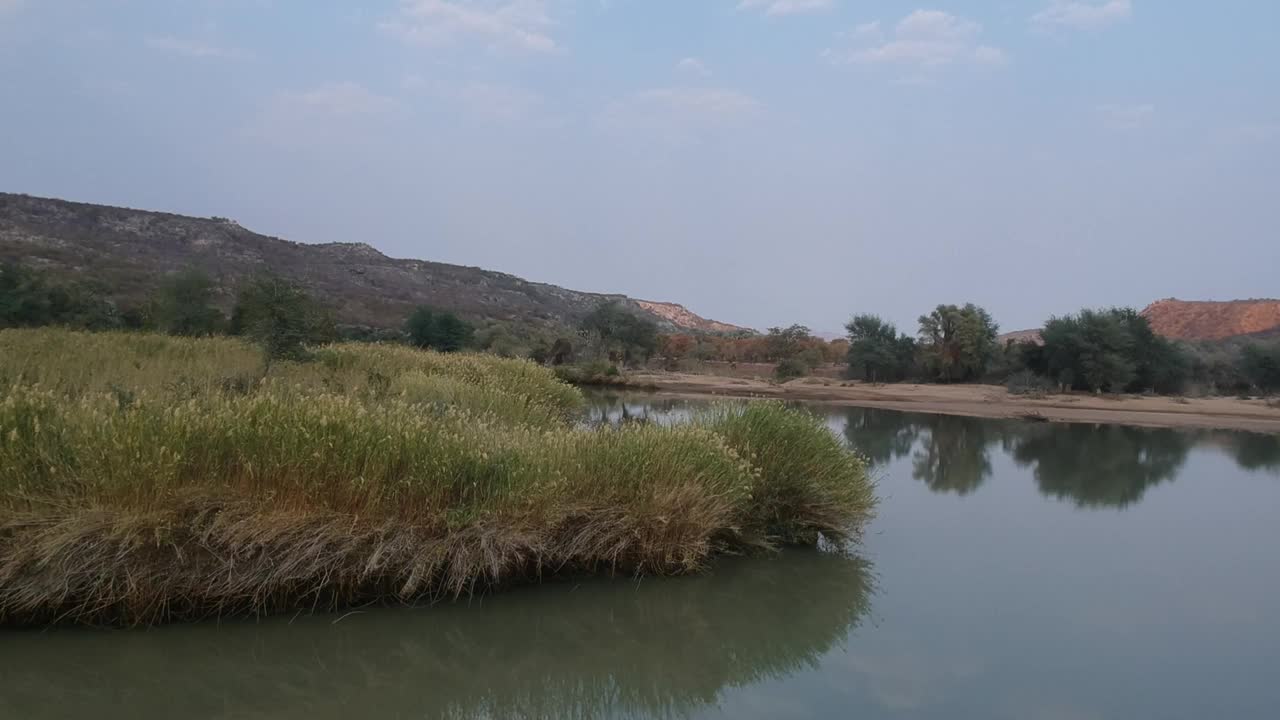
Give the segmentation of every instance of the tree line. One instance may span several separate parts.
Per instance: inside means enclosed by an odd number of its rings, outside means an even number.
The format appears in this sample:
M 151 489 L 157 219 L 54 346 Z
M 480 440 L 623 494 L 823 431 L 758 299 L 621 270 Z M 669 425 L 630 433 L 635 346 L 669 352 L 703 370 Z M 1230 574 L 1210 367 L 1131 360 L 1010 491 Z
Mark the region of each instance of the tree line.
M 257 341 L 272 359 L 302 359 L 308 346 L 340 339 L 389 340 L 444 352 L 475 349 L 528 358 L 547 365 L 595 364 L 590 374 L 616 374 L 618 366 L 645 365 L 656 359 L 672 370 L 685 360 L 773 364 L 779 380 L 802 376 L 823 365 L 845 363 L 848 378 L 872 382 L 1001 382 L 1015 392 L 1066 390 L 1115 393 L 1182 393 L 1193 387 L 1212 393 L 1280 392 L 1280 339 L 1193 343 L 1173 341 L 1155 334 L 1146 318 L 1132 308 L 1090 309 L 1047 320 L 1038 341 L 999 342 L 997 324 L 986 310 L 973 304 L 939 306 L 919 318 L 915 335 L 900 332 L 894 324 L 874 314 L 856 314 L 846 325 L 847 338 L 825 342 L 803 325 L 770 328 L 766 334 L 713 335 L 661 334 L 655 320 L 616 301 L 604 302 L 588 312 L 569 333 L 535 339 L 527 349 L 518 348 L 505 326 L 496 325 L 480 330 L 451 312 L 420 305 L 405 319 L 401 330 L 356 333 L 340 330 L 330 309 L 290 281 L 269 273 L 251 279 L 239 287 L 229 316 L 218 308 L 216 283 L 205 273 L 191 268 L 168 275 L 145 301 L 123 309 L 106 299 L 106 289 L 93 282 L 56 283 L 35 269 L 11 263 L 0 266 L 0 328 L 57 325 L 94 330 L 135 329 L 189 336 L 229 334 Z
M 341 339 L 332 310 L 291 281 L 268 272 L 248 280 L 239 287 L 229 316 L 216 305 L 217 286 L 211 276 L 191 267 L 165 277 L 147 300 L 123 310 L 105 298 L 105 290 L 93 282 L 53 283 L 45 273 L 15 264 L 0 265 L 0 327 L 36 327 L 53 325 L 91 330 L 143 330 L 190 337 L 221 335 L 241 336 L 260 345 L 269 359 L 298 360 L 307 358 L 306 347 Z M 418 306 L 406 320 L 403 332 L 394 337 L 417 347 L 453 352 L 470 346 L 475 328 L 453 314 Z
M 1174 341 L 1156 334 L 1145 317 L 1132 308 L 1086 309 L 1074 314 L 1049 318 L 1038 339 L 999 343 L 998 326 L 984 309 L 970 303 L 963 306 L 941 305 L 919 319 L 915 338 L 899 332 L 894 325 L 873 314 L 855 315 L 846 326 L 849 341 L 847 361 L 850 378 L 874 382 L 924 381 L 929 382 L 1005 382 L 1015 392 L 1066 390 L 1097 392 L 1178 394 L 1194 386 L 1215 393 L 1280 392 L 1280 340 L 1239 340 L 1229 343 L 1195 343 Z

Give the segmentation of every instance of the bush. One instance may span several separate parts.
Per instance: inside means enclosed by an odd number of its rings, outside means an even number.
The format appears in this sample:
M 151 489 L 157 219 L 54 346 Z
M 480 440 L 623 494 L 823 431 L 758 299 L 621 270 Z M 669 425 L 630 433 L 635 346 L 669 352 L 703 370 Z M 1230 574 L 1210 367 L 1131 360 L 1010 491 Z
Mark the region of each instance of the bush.
M 784 381 L 806 376 L 810 373 L 810 368 L 804 361 L 797 357 L 789 357 L 779 361 L 775 367 L 774 376 L 778 381 Z
M 242 289 L 238 297 L 232 320 L 232 332 L 252 340 L 261 346 L 269 360 L 301 360 L 307 357 L 306 346 L 333 341 L 338 334 L 331 314 L 298 286 L 280 277 L 267 275 L 253 280 Z
M 562 365 L 554 368 L 555 376 L 563 382 L 578 385 L 619 385 L 625 382 L 618 367 L 611 363 L 599 360 L 571 365 Z
M 1041 397 L 1052 392 L 1056 389 L 1051 381 L 1046 378 L 1037 375 L 1029 370 L 1021 370 L 1010 376 L 1006 382 L 1006 389 L 1011 395 Z

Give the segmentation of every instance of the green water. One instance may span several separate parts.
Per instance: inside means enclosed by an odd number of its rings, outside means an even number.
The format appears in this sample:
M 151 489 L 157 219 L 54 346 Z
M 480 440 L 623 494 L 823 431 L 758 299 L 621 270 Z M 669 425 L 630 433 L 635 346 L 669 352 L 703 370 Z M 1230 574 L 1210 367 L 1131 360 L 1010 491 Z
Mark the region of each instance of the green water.
M 1280 439 L 1274 436 L 994 421 L 857 409 L 812 409 L 874 463 L 882 504 L 857 558 L 809 550 L 722 561 L 704 577 L 563 583 L 518 590 L 451 605 L 126 631 L 69 630 L 0 632 L 0 718 L 520 718 L 843 718 L 1176 719 L 1280 717 Z M 691 410 L 687 401 L 595 396 L 590 421 L 627 418 L 676 423 Z

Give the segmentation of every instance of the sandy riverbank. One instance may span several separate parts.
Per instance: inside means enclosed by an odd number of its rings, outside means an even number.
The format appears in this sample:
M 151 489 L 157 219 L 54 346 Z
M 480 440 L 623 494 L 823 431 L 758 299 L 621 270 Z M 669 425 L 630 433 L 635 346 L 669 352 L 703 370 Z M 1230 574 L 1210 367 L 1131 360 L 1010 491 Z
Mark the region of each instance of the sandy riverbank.
M 1002 387 L 986 385 L 940 385 L 847 383 L 829 378 L 805 378 L 778 385 L 764 380 L 669 372 L 640 372 L 626 375 L 626 385 L 672 393 L 734 397 L 765 397 L 887 409 L 981 417 L 1023 417 L 1031 414 L 1053 422 L 1113 423 L 1157 427 L 1226 429 L 1280 434 L 1280 408 L 1264 401 L 1222 397 L 1193 399 L 1189 398 L 1130 396 L 1051 395 L 1037 398 L 1011 395 Z

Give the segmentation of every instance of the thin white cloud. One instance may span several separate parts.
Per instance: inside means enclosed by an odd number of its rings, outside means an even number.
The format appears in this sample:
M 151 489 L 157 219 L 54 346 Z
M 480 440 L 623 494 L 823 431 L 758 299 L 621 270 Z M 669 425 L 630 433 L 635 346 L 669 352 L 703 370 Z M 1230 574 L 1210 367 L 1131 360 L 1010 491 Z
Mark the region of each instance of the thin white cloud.
M 943 11 L 922 9 L 914 11 L 896 24 L 891 33 L 886 33 L 878 21 L 860 25 L 847 36 L 852 42 L 852 47 L 826 50 L 825 57 L 838 64 L 887 65 L 899 66 L 918 71 L 929 71 L 956 64 L 998 65 L 1008 62 L 1004 50 L 977 42 L 983 27 L 978 23 Z
M 457 93 L 458 99 L 473 112 L 490 119 L 508 122 L 526 119 L 543 105 L 542 96 L 535 92 L 519 87 L 506 85 L 485 83 L 472 83 L 461 88 Z
M 606 129 L 622 133 L 654 135 L 669 141 L 686 142 L 706 133 L 713 132 L 740 124 L 758 112 L 762 106 L 754 97 L 732 89 L 695 87 L 666 87 L 641 91 L 614 102 L 603 113 L 602 122 Z
M 700 77 L 708 77 L 712 74 L 709 69 L 703 61 L 695 57 L 686 57 L 677 62 L 677 69 L 683 72 Z
M 559 46 L 549 33 L 554 24 L 548 11 L 546 0 L 482 0 L 475 2 L 460 0 L 401 0 L 401 5 L 394 17 L 381 23 L 379 27 L 414 43 L 430 46 L 450 45 L 468 42 L 480 43 L 492 49 L 516 50 L 536 53 L 557 51 Z
M 878 20 L 857 25 L 851 35 L 851 37 L 869 39 L 879 39 L 883 37 L 883 32 L 882 23 Z
M 429 79 L 419 75 L 410 74 L 401 79 L 401 87 L 407 91 L 462 110 L 473 116 L 492 121 L 529 123 L 542 127 L 556 121 L 548 113 L 545 98 L 537 92 L 524 87 L 492 82 L 458 82 L 448 76 Z
M 834 0 L 741 0 L 738 7 L 741 10 L 754 10 L 763 11 L 766 16 L 781 16 L 824 11 L 833 8 L 835 4 Z
M 1098 106 L 1095 111 L 1099 119 L 1105 128 L 1116 131 L 1126 132 L 1139 130 L 1147 126 L 1155 115 L 1156 109 L 1152 104 L 1110 104 Z
M 215 46 L 201 41 L 170 36 L 149 37 L 145 42 L 149 48 L 165 52 L 196 58 L 208 58 L 232 60 L 247 60 L 253 58 L 253 53 L 240 48 Z
M 1066 28 L 1088 30 L 1108 26 L 1130 18 L 1133 13 L 1132 0 L 1105 0 L 1090 2 L 1079 0 L 1053 0 L 1051 5 L 1032 17 L 1033 24 L 1045 28 Z
M 350 82 L 341 82 L 324 85 L 310 91 L 295 93 L 287 93 L 282 97 L 286 102 L 300 106 L 338 115 L 367 115 L 388 112 L 396 106 L 395 101 L 388 97 L 374 93 L 358 83 Z
M 392 113 L 399 105 L 394 99 L 373 92 L 358 83 L 350 82 L 337 82 L 323 85 L 307 91 L 281 93 L 273 99 L 246 131 L 252 137 L 285 147 L 302 147 L 337 140 L 348 142 L 370 135 L 370 124 Z

